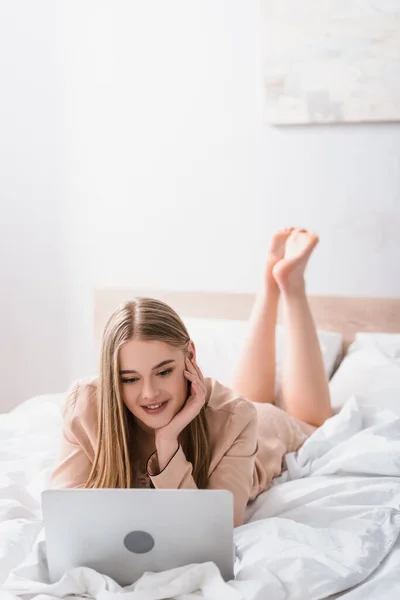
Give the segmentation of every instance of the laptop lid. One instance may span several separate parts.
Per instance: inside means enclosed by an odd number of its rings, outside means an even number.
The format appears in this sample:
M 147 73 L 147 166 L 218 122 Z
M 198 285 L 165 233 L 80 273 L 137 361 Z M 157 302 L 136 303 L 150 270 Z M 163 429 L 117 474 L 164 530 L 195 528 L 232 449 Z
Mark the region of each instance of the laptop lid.
M 42 492 L 42 504 L 49 574 L 52 583 L 58 580 L 70 569 L 81 566 L 89 567 L 110 577 L 123 586 L 132 584 L 146 571 L 158 572 L 190 564 L 211 561 L 217 565 L 224 579 L 229 580 L 233 578 L 234 553 L 233 530 L 233 494 L 224 490 L 164 490 L 142 489 L 52 489 Z

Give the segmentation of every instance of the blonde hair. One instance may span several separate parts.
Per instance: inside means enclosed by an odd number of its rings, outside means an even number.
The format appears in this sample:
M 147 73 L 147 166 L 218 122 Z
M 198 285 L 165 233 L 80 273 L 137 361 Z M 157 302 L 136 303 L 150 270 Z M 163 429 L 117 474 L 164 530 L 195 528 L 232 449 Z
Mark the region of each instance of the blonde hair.
M 108 321 L 103 334 L 102 342 L 98 391 L 98 441 L 93 466 L 84 488 L 130 488 L 132 484 L 133 444 L 133 416 L 122 399 L 119 371 L 119 350 L 124 343 L 131 339 L 162 341 L 187 353 L 190 341 L 190 337 L 184 324 L 176 312 L 164 302 L 150 298 L 137 298 L 123 304 L 113 313 Z M 184 430 L 178 438 L 187 459 L 193 466 L 193 477 L 199 489 L 206 487 L 211 456 L 205 416 L 205 406 L 200 413 Z

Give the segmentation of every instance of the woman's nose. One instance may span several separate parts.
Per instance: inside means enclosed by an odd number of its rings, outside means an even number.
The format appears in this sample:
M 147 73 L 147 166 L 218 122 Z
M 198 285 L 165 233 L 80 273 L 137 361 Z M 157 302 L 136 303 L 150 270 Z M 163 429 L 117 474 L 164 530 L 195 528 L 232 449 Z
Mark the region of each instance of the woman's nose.
M 154 383 L 150 380 L 146 381 L 144 381 L 142 389 L 142 395 L 143 399 L 151 401 L 152 399 L 156 397 L 158 392 Z

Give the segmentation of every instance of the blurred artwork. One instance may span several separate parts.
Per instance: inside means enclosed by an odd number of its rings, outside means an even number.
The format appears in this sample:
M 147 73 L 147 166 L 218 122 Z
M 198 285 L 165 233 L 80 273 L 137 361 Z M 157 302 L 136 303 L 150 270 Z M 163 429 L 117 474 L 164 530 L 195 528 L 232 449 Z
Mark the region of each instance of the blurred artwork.
M 400 0 L 262 0 L 263 20 L 263 59 L 267 120 L 274 124 L 294 124 L 393 121 L 400 121 Z

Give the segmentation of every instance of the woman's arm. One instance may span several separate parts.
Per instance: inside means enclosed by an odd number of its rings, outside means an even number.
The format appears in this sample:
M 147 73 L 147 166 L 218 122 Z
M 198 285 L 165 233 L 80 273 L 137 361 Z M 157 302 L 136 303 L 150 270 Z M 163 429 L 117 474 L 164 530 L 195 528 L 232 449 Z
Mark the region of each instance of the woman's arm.
M 79 382 L 75 382 L 68 394 L 62 410 L 63 418 L 63 426 L 61 442 L 55 467 L 50 478 L 50 487 L 63 488 L 79 488 L 84 486 L 89 476 L 92 466 L 91 452 L 94 452 L 86 430 L 84 415 L 80 414 L 85 407 L 85 412 L 91 409 L 96 392 L 94 387 L 86 384 L 80 386 Z M 92 415 L 92 420 L 96 419 L 96 415 Z
M 234 498 L 234 527 L 242 525 L 245 510 L 252 488 L 255 456 L 257 451 L 257 415 L 255 410 L 249 402 L 249 410 L 246 411 L 250 418 L 244 418 L 243 428 L 222 458 L 210 474 L 207 485 L 207 489 L 221 489 L 231 491 Z M 181 446 L 178 446 L 168 463 L 163 468 L 159 469 L 157 451 L 150 457 L 147 464 L 147 471 L 155 488 L 162 489 L 198 489 L 192 475 L 192 465 L 186 458 Z M 221 435 L 225 434 L 221 430 Z
M 64 433 L 56 465 L 52 473 L 50 480 L 51 487 L 58 488 L 79 488 L 84 487 L 92 468 L 92 464 L 82 449 L 80 445 L 68 437 Z
M 251 492 L 253 486 L 254 466 L 257 449 L 257 432 L 258 426 L 256 414 L 247 424 L 222 459 L 215 469 L 210 475 L 207 487 L 209 489 L 224 489 L 229 490 L 233 493 L 234 499 L 234 526 L 236 527 L 243 524 L 245 511 Z

